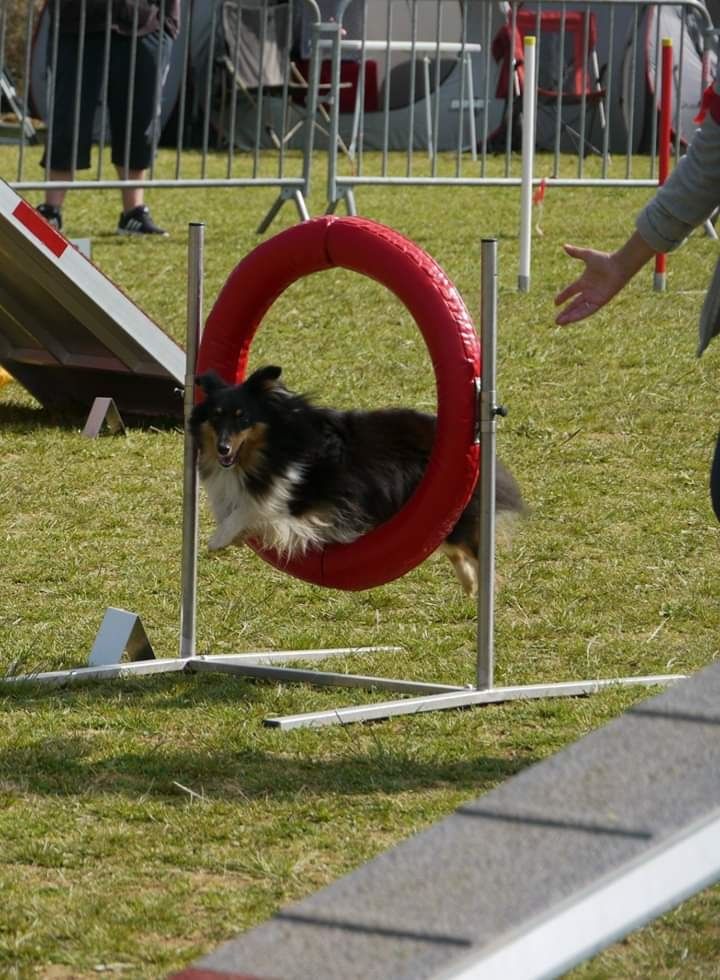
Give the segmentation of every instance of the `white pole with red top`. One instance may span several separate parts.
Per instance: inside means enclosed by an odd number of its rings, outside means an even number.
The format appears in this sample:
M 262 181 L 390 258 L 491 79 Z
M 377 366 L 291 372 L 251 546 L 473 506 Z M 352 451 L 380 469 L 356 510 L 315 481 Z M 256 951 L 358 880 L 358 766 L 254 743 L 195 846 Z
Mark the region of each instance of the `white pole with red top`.
M 520 227 L 518 288 L 520 292 L 529 292 L 530 282 L 533 176 L 535 144 L 536 59 L 535 37 L 527 36 L 524 40 L 524 54 L 525 82 L 523 94 L 522 149 L 521 204 L 521 220 Z

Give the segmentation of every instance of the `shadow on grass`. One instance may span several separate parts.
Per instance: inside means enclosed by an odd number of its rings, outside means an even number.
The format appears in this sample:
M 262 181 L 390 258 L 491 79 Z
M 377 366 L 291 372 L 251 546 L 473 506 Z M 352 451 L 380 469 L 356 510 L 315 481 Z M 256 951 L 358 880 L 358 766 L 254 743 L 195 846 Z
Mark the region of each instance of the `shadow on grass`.
M 8 402 L 0 403 L 0 427 L 5 435 L 21 435 L 41 429 L 55 429 L 67 432 L 76 432 L 83 429 L 87 421 L 89 409 L 84 407 L 73 409 L 66 407 L 61 410 L 43 406 L 30 406 Z M 181 432 L 181 422 L 178 417 L 131 414 L 125 414 L 122 419 L 127 426 L 134 429 L 148 429 L 177 430 Z M 101 436 L 106 435 L 106 431 L 102 430 Z
M 5 435 L 15 434 L 19 435 L 39 429 L 53 427 L 68 431 L 76 430 L 79 424 L 85 424 L 80 415 L 56 412 L 41 406 L 28 406 L 9 402 L 0 404 L 0 425 Z
M 412 714 L 396 721 L 406 728 L 407 736 L 374 723 L 292 733 L 271 732 L 262 727 L 261 715 L 275 712 L 265 697 L 267 687 L 252 682 L 177 684 L 177 678 L 154 678 L 147 688 L 139 681 L 94 685 L 71 691 L 39 692 L 36 685 L 24 685 L 0 701 L 6 710 L 42 701 L 46 720 L 48 708 L 62 713 L 65 726 L 71 716 L 78 734 L 54 734 L 44 721 L 45 732 L 0 749 L 0 781 L 4 791 L 64 796 L 113 795 L 187 803 L 180 785 L 202 791 L 209 800 L 242 801 L 268 798 L 292 801 L 298 797 L 392 793 L 450 785 L 477 794 L 536 761 L 533 754 L 510 758 L 464 750 L 461 758 L 433 759 L 425 737 L 412 730 Z M 188 730 L 199 733 L 189 746 Z M 334 758 L 328 757 L 328 742 L 332 741 Z M 267 748 L 258 747 L 269 739 L 272 744 Z M 348 702 L 347 691 L 337 699 Z
M 345 796 L 425 790 L 448 785 L 479 794 L 534 762 L 534 757 L 506 759 L 485 754 L 447 761 L 419 760 L 402 747 L 357 749 L 334 759 L 279 755 L 246 747 L 240 749 L 179 747 L 175 745 L 117 752 L 98 759 L 98 749 L 88 737 L 39 738 L 25 745 L 0 749 L 0 773 L 4 794 L 11 793 L 14 785 L 23 793 L 61 796 L 122 795 L 132 799 L 188 802 L 182 787 L 191 787 L 209 801 L 248 802 L 254 799 L 296 802 L 300 793 L 304 801 L 313 796 Z

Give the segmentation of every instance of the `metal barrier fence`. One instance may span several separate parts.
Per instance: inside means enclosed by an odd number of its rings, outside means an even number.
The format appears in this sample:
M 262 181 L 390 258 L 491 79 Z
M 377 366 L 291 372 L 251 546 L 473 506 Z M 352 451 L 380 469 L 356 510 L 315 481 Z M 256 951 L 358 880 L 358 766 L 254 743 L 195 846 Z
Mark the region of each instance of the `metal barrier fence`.
M 661 39 L 670 36 L 674 49 L 673 136 L 676 157 L 690 139 L 703 92 L 714 74 L 716 60 L 712 22 L 706 7 L 696 0 L 679 3 L 663 0 L 649 5 L 623 0 L 585 0 L 581 3 L 494 3 L 472 0 L 456 8 L 427 0 L 434 16 L 420 18 L 421 0 L 412 3 L 408 15 L 405 0 L 388 0 L 384 28 L 377 37 L 367 15 L 344 34 L 336 29 L 330 50 L 335 91 L 340 92 L 344 59 L 352 55 L 360 61 L 359 79 L 381 76 L 376 102 L 360 89 L 352 116 L 340 112 L 340 99 L 333 101 L 327 189 L 328 210 L 334 210 L 341 201 L 355 214 L 354 188 L 375 185 L 521 185 L 522 110 L 525 75 L 522 44 L 527 36 L 535 36 L 538 70 L 535 97 L 535 183 L 550 179 L 558 186 L 595 185 L 656 186 L 657 170 Z M 339 139 L 354 149 L 351 169 L 337 150 Z M 339 20 L 353 10 L 352 0 L 344 0 Z M 398 91 L 404 82 L 409 90 L 405 99 Z M 394 60 L 403 51 L 407 62 Z
M 342 201 L 355 214 L 355 188 L 374 185 L 521 185 L 521 113 L 525 80 L 523 41 L 529 35 L 537 37 L 536 148 L 535 182 L 551 179 L 556 185 L 656 186 L 661 39 L 669 35 L 674 41 L 673 133 L 676 156 L 681 153 L 694 127 L 693 118 L 715 66 L 712 21 L 701 0 L 641 4 L 633 0 L 522 3 L 481 0 L 318 0 L 181 0 L 181 26 L 165 73 L 159 60 L 151 83 L 136 84 L 134 72 L 126 74 L 124 102 L 133 108 L 153 88 L 152 160 L 140 178 L 131 168 L 128 120 L 116 178 L 106 176 L 110 131 L 106 106 L 112 66 L 111 0 L 99 0 L 106 11 L 101 30 L 98 105 L 94 120 L 95 166 L 80 179 L 78 155 L 88 54 L 77 44 L 73 97 L 58 109 L 57 78 L 63 47 L 56 5 L 27 0 L 24 5 L 0 0 L 0 107 L 15 120 L 16 159 L 3 175 L 17 191 L 57 188 L 176 187 L 275 187 L 279 195 L 258 229 L 265 230 L 286 200 L 294 201 L 300 218 L 307 218 L 312 173 L 322 151 L 327 159 L 326 208 L 332 212 Z M 73 150 L 64 180 L 51 180 L 52 142 L 63 127 Z M 133 21 L 125 26 L 133 66 L 143 41 L 136 3 Z M 81 0 L 79 30 L 85 39 L 91 22 L 98 0 Z M 174 0 L 158 0 L 161 20 Z M 46 152 L 42 176 L 34 176 L 43 148 Z M 0 142 L 7 142 L 8 125 L 0 125 Z M 21 43 L 9 44 L 12 33 L 21 34 Z
M 78 17 L 71 22 L 55 4 L 28 0 L 22 7 L 0 0 L 0 107 L 5 110 L 0 128 L 0 143 L 17 143 L 17 156 L 11 171 L 5 166 L 3 176 L 15 190 L 151 187 L 277 187 L 279 196 L 257 230 L 265 230 L 286 200 L 294 201 L 300 218 L 308 219 L 307 199 L 310 191 L 315 125 L 306 125 L 307 120 L 329 119 L 317 97 L 321 88 L 311 50 L 312 26 L 321 19 L 316 0 L 256 0 L 214 0 L 210 3 L 179 0 L 180 31 L 172 41 L 168 34 L 168 19 L 173 13 L 173 0 L 158 0 L 157 17 L 166 30 L 153 33 L 161 39 L 150 77 L 140 2 L 123 6 L 133 11 L 129 20 L 118 25 L 112 0 L 80 0 Z M 109 105 L 126 106 L 121 135 L 113 141 Z M 83 161 L 88 115 L 92 116 L 92 142 L 96 148 L 92 169 Z M 138 139 L 149 144 L 149 164 L 139 168 L 133 159 Z M 140 112 L 150 115 L 150 123 L 140 138 L 132 129 L 133 118 Z M 109 148 L 118 179 L 106 176 Z M 306 54 L 301 72 L 294 54 Z M 42 165 L 42 176 L 33 177 L 30 169 Z M 8 115 L 15 117 L 15 127 L 7 123 Z M 158 156 L 158 147 L 172 151 Z

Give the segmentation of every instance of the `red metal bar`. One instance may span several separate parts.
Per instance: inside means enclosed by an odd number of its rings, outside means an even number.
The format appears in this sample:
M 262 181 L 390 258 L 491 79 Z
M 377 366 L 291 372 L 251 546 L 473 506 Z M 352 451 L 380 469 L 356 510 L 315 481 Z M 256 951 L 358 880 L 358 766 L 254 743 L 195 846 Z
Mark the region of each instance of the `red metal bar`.
M 673 51 L 671 38 L 662 38 L 660 120 L 658 153 L 659 159 L 659 185 L 663 185 L 669 175 L 671 154 L 671 127 L 672 105 L 673 65 Z M 667 257 L 665 253 L 658 253 L 655 262 L 655 288 L 661 290 L 665 289 L 665 280 L 667 264 Z

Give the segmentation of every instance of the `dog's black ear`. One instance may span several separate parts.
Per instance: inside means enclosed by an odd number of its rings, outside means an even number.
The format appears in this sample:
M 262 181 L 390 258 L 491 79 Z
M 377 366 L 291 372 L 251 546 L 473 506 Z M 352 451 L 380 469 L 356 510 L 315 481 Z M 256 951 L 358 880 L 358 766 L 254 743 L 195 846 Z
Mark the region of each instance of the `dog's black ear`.
M 278 366 L 270 365 L 259 369 L 252 373 L 247 379 L 245 384 L 252 388 L 262 391 L 268 391 L 278 386 L 278 382 L 282 372 L 282 368 Z
M 224 388 L 228 387 L 225 381 L 213 370 L 209 370 L 208 372 L 196 377 L 196 384 L 202 388 L 206 395 L 209 395 Z

